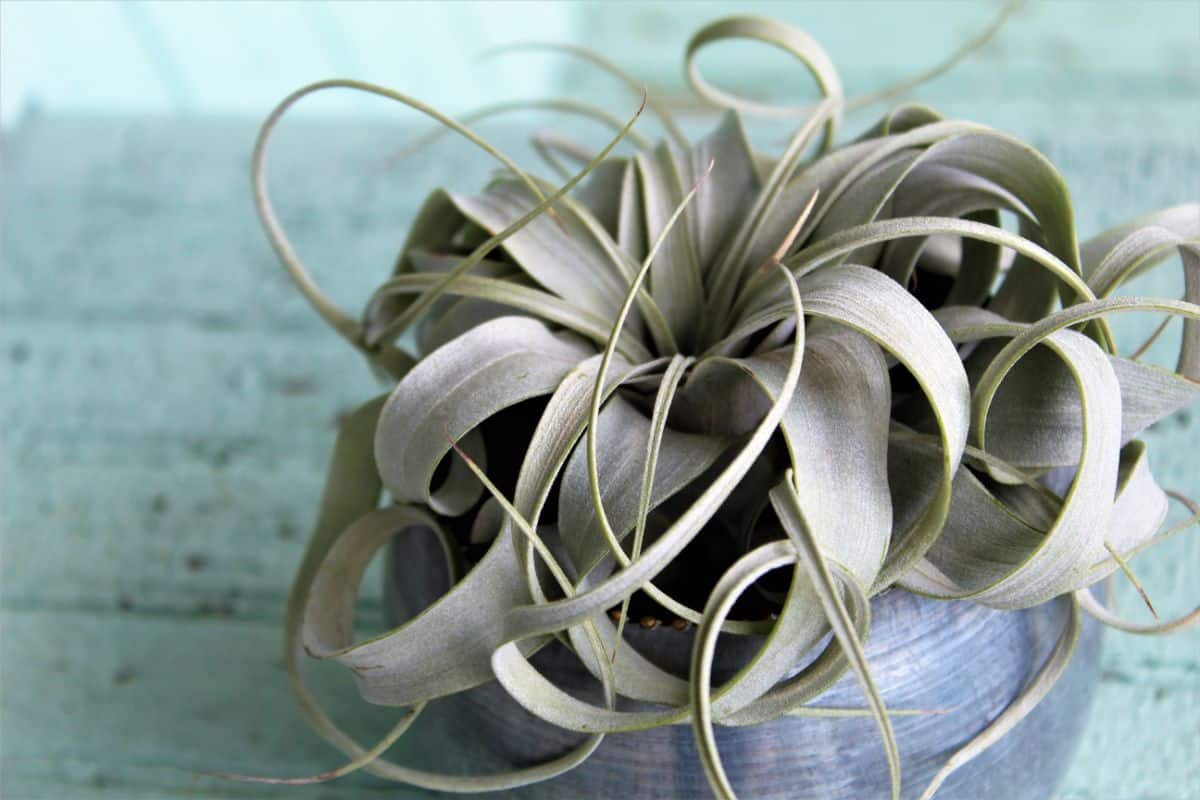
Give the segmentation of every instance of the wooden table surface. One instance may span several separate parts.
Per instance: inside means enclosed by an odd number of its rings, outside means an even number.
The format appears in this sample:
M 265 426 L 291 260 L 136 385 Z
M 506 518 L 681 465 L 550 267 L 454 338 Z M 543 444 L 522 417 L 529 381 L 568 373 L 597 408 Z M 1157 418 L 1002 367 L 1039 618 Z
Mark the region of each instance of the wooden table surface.
M 281 605 L 315 507 L 337 415 L 371 394 L 374 382 L 355 356 L 315 318 L 280 271 L 252 215 L 246 171 L 256 123 L 245 120 L 29 117 L 3 135 L 3 258 L 0 276 L 0 445 L 0 557 L 0 796 L 7 799 L 428 797 L 358 775 L 334 785 L 286 789 L 225 783 L 192 774 L 217 769 L 280 775 L 305 775 L 338 764 L 338 755 L 306 730 L 294 708 L 280 661 Z M 1034 42 L 990 50 L 918 96 L 956 113 L 1000 126 L 1031 140 L 1060 167 L 1073 189 L 1083 236 L 1139 212 L 1200 197 L 1200 5 L 1148 6 L 1157 37 L 1121 35 L 1133 26 L 1122 4 L 1088 5 L 1095 47 L 1064 44 L 1061 5 L 1023 22 Z M 301 121 L 287 125 L 272 164 L 284 220 L 334 296 L 355 308 L 384 274 L 422 195 L 439 183 L 467 190 L 487 172 L 487 160 L 459 144 L 441 143 L 426 156 L 395 164 L 388 157 L 415 129 L 407 122 Z M 1059 800 L 1200 799 L 1200 631 L 1155 640 L 1109 633 L 1098 705 Z M 1193 532 L 1134 562 L 1162 612 L 1179 613 L 1200 600 L 1200 539 Z M 1162 484 L 1200 496 L 1200 408 L 1166 419 L 1147 435 Z M 369 735 L 388 723 L 392 712 L 360 705 L 347 674 L 322 667 L 313 670 L 337 717 Z M 1176 292 L 1180 282 L 1175 266 L 1141 284 L 1141 292 Z M 1157 321 L 1138 319 L 1121 329 L 1126 348 Z M 517 128 L 491 127 L 496 140 L 519 151 Z M 363 614 L 378 623 L 378 594 L 369 582 Z M 1123 609 L 1138 613 L 1127 587 L 1118 588 Z M 1013 81 L 995 78 L 1022 53 Z

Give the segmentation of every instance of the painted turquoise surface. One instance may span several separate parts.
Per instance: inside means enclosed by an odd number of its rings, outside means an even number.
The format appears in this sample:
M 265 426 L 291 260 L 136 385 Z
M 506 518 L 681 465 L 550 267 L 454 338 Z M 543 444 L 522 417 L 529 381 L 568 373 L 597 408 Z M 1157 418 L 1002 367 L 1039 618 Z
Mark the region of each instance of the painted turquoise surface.
M 697 3 L 546 7 L 530 22 L 522 5 L 470 30 L 458 21 L 465 8 L 432 26 L 433 6 L 310 4 L 289 6 L 109 3 L 35 6 L 5 2 L 0 7 L 0 83 L 5 129 L 0 142 L 0 377 L 0 798 L 424 798 L 358 775 L 334 786 L 274 789 L 196 778 L 191 771 L 220 769 L 295 776 L 334 766 L 339 756 L 302 728 L 278 660 L 282 601 L 314 509 L 336 416 L 374 390 L 365 368 L 317 319 L 284 278 L 260 233 L 250 205 L 245 168 L 258 116 L 294 84 L 333 73 L 364 74 L 459 110 L 490 100 L 493 72 L 470 61 L 478 46 L 529 36 L 588 41 L 644 76 L 656 93 L 683 101 L 679 59 L 688 30 L 732 7 Z M 1140 212 L 1200 197 L 1200 4 L 1030 3 L 994 43 L 954 72 L 913 93 L 942 110 L 1005 128 L 1033 142 L 1056 163 L 1071 184 L 1083 236 Z M 467 190 L 485 177 L 491 164 L 460 144 L 444 140 L 425 158 L 394 163 L 393 154 L 419 127 L 412 113 L 347 101 L 285 126 L 272 164 L 281 213 L 322 282 L 348 307 L 356 307 L 383 275 L 425 190 L 440 183 Z M 1195 800 L 1200 797 L 1200 632 L 1159 639 L 1109 635 L 1099 703 L 1059 800 Z M 865 90 L 934 61 L 996 8 L 982 3 L 753 4 L 746 7 L 802 23 L 829 45 L 851 91 Z M 596 91 L 617 112 L 632 109 L 630 99 L 577 64 L 514 55 L 500 89 L 520 97 Z M 1192 533 L 1134 562 L 1162 613 L 1179 613 L 1197 602 L 1200 538 Z M 1148 434 L 1154 468 L 1163 484 L 1200 496 L 1200 409 L 1167 419 Z M 745 91 L 785 98 L 804 96 L 803 76 L 785 61 L 730 47 L 703 62 L 715 75 L 723 61 L 743 66 Z M 368 736 L 386 726 L 392 712 L 359 704 L 346 674 L 316 664 L 313 674 L 337 716 Z M 484 130 L 529 164 L 523 133 L 551 119 L 497 121 Z M 1176 265 L 1142 280 L 1139 291 L 1176 293 L 1181 285 Z M 1120 340 L 1127 349 L 1157 322 L 1140 318 L 1123 321 Z M 146 19 L 162 33 L 158 50 L 135 38 Z M 372 589 L 364 599 L 367 625 L 379 623 L 379 599 Z M 1131 591 L 1118 586 L 1122 610 L 1141 614 Z M 851 133 L 871 121 L 867 113 L 849 120 Z M 174 59 L 165 74 L 151 51 Z M 340 29 L 344 45 L 319 44 Z

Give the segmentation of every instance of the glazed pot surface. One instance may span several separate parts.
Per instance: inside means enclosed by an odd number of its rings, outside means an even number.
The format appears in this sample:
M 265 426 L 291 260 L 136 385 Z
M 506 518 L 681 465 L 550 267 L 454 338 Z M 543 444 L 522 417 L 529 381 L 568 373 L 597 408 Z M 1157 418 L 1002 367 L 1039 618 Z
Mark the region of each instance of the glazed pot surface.
M 940 712 L 893 716 L 892 722 L 900 752 L 905 800 L 918 798 L 934 774 L 956 750 L 996 718 L 1040 667 L 1063 629 L 1067 610 L 1059 601 L 1021 612 L 996 611 L 966 602 L 934 601 L 893 589 L 872 599 L 872 626 L 866 649 L 873 677 L 889 709 Z M 888 771 L 875 721 L 868 717 L 787 717 L 754 727 L 717 727 L 716 734 L 726 771 L 738 795 L 756 800 L 882 798 L 889 794 Z M 1050 798 L 1068 768 L 1085 725 L 1099 671 L 1100 627 L 1085 618 L 1078 648 L 1064 676 L 1040 705 L 1002 740 L 953 774 L 936 795 L 937 800 L 1043 800 Z M 495 681 L 472 690 L 430 703 L 404 741 L 402 761 L 423 768 L 462 774 L 486 774 L 539 763 L 563 754 L 585 738 L 541 721 L 520 707 Z M 620 797 L 671 800 L 712 797 L 697 755 L 691 727 L 687 724 L 607 736 L 586 762 L 553 780 L 488 797 L 533 800 L 573 800 Z M 385 601 L 392 624 L 408 618 L 447 589 L 438 556 L 411 534 L 405 536 L 403 551 L 390 550 L 385 571 Z M 566 648 L 555 641 L 534 656 L 533 663 L 559 686 L 600 705 L 598 683 Z M 625 638 L 644 655 L 685 676 L 693 633 L 664 628 L 648 631 L 630 625 Z M 760 639 L 723 635 L 718 642 L 719 671 L 730 673 L 762 644 Z M 860 709 L 866 705 L 853 675 L 847 675 L 811 705 Z

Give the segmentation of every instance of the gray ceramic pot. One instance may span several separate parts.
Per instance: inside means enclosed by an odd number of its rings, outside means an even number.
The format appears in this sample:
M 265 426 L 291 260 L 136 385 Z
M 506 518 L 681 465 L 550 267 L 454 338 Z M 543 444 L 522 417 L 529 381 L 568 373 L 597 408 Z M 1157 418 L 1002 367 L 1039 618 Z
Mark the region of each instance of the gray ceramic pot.
M 942 715 L 896 716 L 893 721 L 901 755 L 905 798 L 917 798 L 946 759 L 1006 707 L 1047 656 L 1063 626 L 1064 609 L 1054 603 L 1023 612 L 997 612 L 965 602 L 932 601 L 894 589 L 872 600 L 873 624 L 866 652 L 876 681 L 889 707 L 915 709 L 951 709 Z M 742 797 L 760 800 L 815 798 L 830 800 L 886 798 L 889 786 L 886 764 L 874 722 L 869 718 L 805 718 L 785 718 L 755 727 L 718 727 L 717 738 L 732 784 Z M 937 794 L 937 800 L 1043 800 L 1050 798 L 1068 767 L 1085 724 L 1099 672 L 1100 627 L 1087 620 L 1077 652 L 1065 676 L 1040 706 L 996 745 L 958 771 Z M 564 753 L 583 738 L 543 722 L 523 710 L 494 682 L 429 705 L 408 737 L 407 764 L 464 774 L 478 774 L 534 764 Z M 557 779 L 492 797 L 567 800 L 622 798 L 685 800 L 712 797 L 696 755 L 690 725 L 608 736 L 588 761 Z M 432 539 L 410 533 L 388 554 L 384 599 L 392 623 L 411 617 L 447 588 Z M 643 654 L 685 676 L 693 633 L 664 628 L 648 631 L 631 625 L 626 635 Z M 557 684 L 596 701 L 595 681 L 561 645 L 555 642 L 538 653 L 533 663 Z M 723 635 L 719 643 L 717 672 L 731 673 L 761 642 Z M 820 706 L 861 707 L 864 701 L 852 676 L 847 676 L 817 701 Z

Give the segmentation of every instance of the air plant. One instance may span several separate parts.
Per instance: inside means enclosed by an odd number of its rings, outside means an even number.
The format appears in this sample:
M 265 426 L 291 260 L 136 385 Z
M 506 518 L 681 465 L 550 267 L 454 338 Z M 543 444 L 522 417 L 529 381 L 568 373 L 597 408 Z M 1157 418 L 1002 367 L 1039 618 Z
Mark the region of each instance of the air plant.
M 253 162 L 257 206 L 278 256 L 316 310 L 367 359 L 391 387 L 344 420 L 320 514 L 289 600 L 286 660 L 307 719 L 352 762 L 311 782 L 359 769 L 438 791 L 482 792 L 548 779 L 585 760 L 605 734 L 690 721 L 712 790 L 733 797 L 713 736 L 713 725 L 763 723 L 798 710 L 846 670 L 855 674 L 878 726 L 898 797 L 900 764 L 887 710 L 863 654 L 872 597 L 891 588 L 1017 610 L 1057 599 L 1072 608 L 1057 645 L 1023 695 L 949 763 L 925 793 L 1016 724 L 1056 682 L 1072 654 L 1083 611 L 1121 629 L 1153 634 L 1197 622 L 1200 612 L 1148 626 L 1125 622 L 1087 590 L 1162 537 L 1169 497 L 1153 478 L 1139 432 L 1200 397 L 1200 205 L 1185 205 L 1148 215 L 1078 245 L 1069 192 L 1056 169 L 1032 147 L 1009 135 L 915 105 L 899 106 L 850 143 L 835 139 L 847 101 L 828 57 L 804 32 L 765 20 L 732 17 L 701 29 L 687 47 L 688 77 L 699 97 L 728 110 L 712 133 L 695 142 L 651 99 L 670 140 L 654 146 L 632 131 L 642 108 L 624 123 L 577 101 L 556 106 L 614 124 L 614 138 L 596 154 L 542 141 L 558 166 L 575 170 L 561 184 L 535 177 L 463 125 L 400 93 L 351 80 L 319 83 L 287 97 L 265 124 Z M 394 98 L 429 115 L 496 157 L 504 170 L 476 196 L 433 191 L 414 221 L 394 270 L 357 318 L 329 304 L 289 245 L 267 197 L 264 161 L 270 133 L 285 110 L 308 93 L 344 86 Z M 535 716 L 589 737 L 554 762 L 483 777 L 438 775 L 394 764 L 381 756 L 429 702 L 495 680 Z M 803 61 L 824 96 L 777 154 L 754 149 L 743 130 L 743 114 L 773 110 L 707 84 L 694 58 L 709 43 L 740 38 L 773 44 Z M 376 638 L 355 642 L 352 623 L 358 585 L 373 554 L 411 526 L 435 531 L 453 587 L 419 616 Z M 366 701 L 410 710 L 383 741 L 364 748 L 327 718 L 299 676 L 303 651 L 350 668 Z M 1174 373 L 1116 352 L 1109 317 L 1146 311 L 1183 319 L 1182 343 Z M 667 673 L 622 639 L 629 618 L 696 627 L 689 677 Z M 530 665 L 532 652 L 556 639 L 570 648 L 604 688 L 604 705 L 578 700 Z M 1119 297 L 1121 285 L 1177 253 L 1187 277 L 1185 300 Z M 728 683 L 715 688 L 710 675 L 718 633 L 766 635 L 761 653 Z M 783 681 L 832 632 L 820 669 Z M 621 696 L 653 704 L 657 710 L 619 710 Z M 782 568 L 791 577 L 766 588 L 763 576 Z M 613 155 L 631 137 L 639 145 L 634 155 Z M 1002 211 L 1019 219 L 1019 232 L 1003 228 Z

